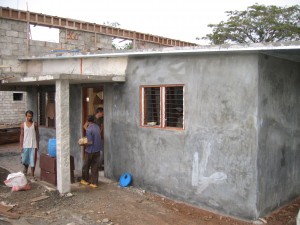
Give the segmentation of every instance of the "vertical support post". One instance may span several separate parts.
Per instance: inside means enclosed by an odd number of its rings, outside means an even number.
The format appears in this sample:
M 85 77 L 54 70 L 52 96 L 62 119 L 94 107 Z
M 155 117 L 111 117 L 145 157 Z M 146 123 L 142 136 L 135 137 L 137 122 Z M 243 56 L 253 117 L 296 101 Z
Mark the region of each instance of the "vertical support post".
M 25 111 L 30 110 L 32 110 L 34 113 L 34 121 L 38 122 L 38 111 L 39 113 L 38 104 L 38 92 L 36 86 L 31 86 L 33 87 L 27 87 L 26 90 L 26 102 Z
M 56 83 L 56 101 L 55 99 L 56 105 L 56 127 L 57 151 L 56 155 L 57 159 L 57 188 L 60 193 L 65 193 L 70 192 L 71 188 L 70 171 L 70 122 L 69 117 L 70 119 L 69 94 L 69 80 L 57 80 Z
M 29 19 L 30 15 L 28 9 L 28 4 L 27 6 L 26 19 L 27 21 L 26 26 L 27 26 L 26 30 L 27 34 L 26 45 L 27 43 L 27 57 L 29 54 L 30 38 L 31 34 L 30 27 Z

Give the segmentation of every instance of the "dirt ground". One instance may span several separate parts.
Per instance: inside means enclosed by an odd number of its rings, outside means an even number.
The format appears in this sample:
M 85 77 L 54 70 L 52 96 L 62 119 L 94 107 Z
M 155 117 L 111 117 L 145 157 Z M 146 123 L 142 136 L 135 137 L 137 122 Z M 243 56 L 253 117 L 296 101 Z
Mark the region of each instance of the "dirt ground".
M 20 155 L 18 154 L 17 145 L 2 145 L 0 148 L 0 170 L 0 206 L 11 207 L 7 215 L 0 214 L 0 224 L 7 225 L 11 224 L 16 225 L 36 225 L 45 224 L 58 225 L 62 224 L 69 225 L 85 224 L 116 225 L 202 225 L 241 225 L 260 224 L 283 225 L 296 225 L 296 218 L 300 205 L 300 198 L 298 198 L 264 218 L 254 221 L 243 221 L 210 212 L 178 202 L 133 187 L 123 188 L 119 186 L 117 181 L 112 181 L 100 176 L 100 185 L 96 189 L 76 183 L 72 184 L 71 193 L 61 195 L 56 191 L 55 187 L 45 182 L 39 180 L 30 182 L 30 190 L 24 191 L 12 192 L 10 187 L 5 186 L 3 182 L 10 172 L 18 172 L 21 168 L 19 164 L 20 160 Z M 18 219 L 8 218 L 12 215 L 19 217 Z

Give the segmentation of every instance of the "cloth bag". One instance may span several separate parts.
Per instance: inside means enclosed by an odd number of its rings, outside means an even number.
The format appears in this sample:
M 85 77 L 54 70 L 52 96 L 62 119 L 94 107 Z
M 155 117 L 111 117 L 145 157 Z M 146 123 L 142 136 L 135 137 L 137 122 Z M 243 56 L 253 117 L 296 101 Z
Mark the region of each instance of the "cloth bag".
M 12 191 L 29 190 L 30 188 L 30 187 L 27 180 L 25 175 L 21 172 L 16 172 L 18 173 L 12 173 L 8 175 L 6 180 L 4 181 L 5 185 L 12 188 Z

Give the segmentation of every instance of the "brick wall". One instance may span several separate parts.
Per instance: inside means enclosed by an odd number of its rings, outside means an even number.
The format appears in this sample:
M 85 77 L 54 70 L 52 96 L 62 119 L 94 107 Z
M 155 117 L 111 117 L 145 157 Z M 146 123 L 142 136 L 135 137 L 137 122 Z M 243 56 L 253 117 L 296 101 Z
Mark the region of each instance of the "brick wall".
M 27 109 L 26 108 L 26 93 L 24 92 L 20 92 L 2 91 L 0 94 L 1 111 L 0 114 L 0 124 L 15 124 L 19 125 L 25 119 L 25 115 L 24 114 Z M 20 99 L 21 94 L 22 95 L 22 99 L 20 101 Z M 15 101 L 14 99 L 15 96 Z
M 59 49 L 64 50 L 79 50 L 82 52 L 93 52 L 105 49 L 106 50 L 112 49 L 112 37 L 88 32 L 70 30 L 68 29 L 60 29 L 59 34 L 59 43 L 57 43 L 42 41 L 30 40 L 28 47 L 27 46 L 27 23 L 19 21 L 3 19 L 0 19 L 0 51 L 2 60 L 7 58 L 12 59 L 17 57 L 15 56 L 24 56 L 28 55 L 33 56 L 41 55 L 51 53 L 51 51 Z
M 102 50 L 107 50 L 112 49 L 112 37 L 93 33 L 78 31 L 74 31 L 67 29 L 60 29 L 59 34 L 59 43 L 32 40 L 31 39 L 27 45 L 27 23 L 21 21 L 9 20 L 0 18 L 0 79 L 1 81 L 7 77 L 22 75 L 26 68 L 22 67 L 22 63 L 18 61 L 18 57 L 28 56 L 36 56 L 48 54 L 53 54 L 53 51 L 58 50 L 78 50 L 81 52 L 96 52 Z M 23 92 L 23 100 L 14 101 L 13 99 L 14 93 L 19 93 L 21 92 L 0 91 L 0 124 L 18 124 L 24 120 L 24 113 L 26 110 L 26 92 Z

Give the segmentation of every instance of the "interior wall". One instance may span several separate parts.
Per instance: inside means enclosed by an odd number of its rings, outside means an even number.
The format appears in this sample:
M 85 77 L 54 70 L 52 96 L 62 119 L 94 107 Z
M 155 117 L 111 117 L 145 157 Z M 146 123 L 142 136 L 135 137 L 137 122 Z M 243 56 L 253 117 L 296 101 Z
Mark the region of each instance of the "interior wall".
M 259 81 L 259 113 L 258 118 L 259 128 L 259 142 L 258 167 L 259 171 L 258 176 L 258 207 L 261 216 L 294 198 L 300 194 L 300 156 L 300 63 L 298 63 L 261 54 L 259 66 L 260 70 Z

